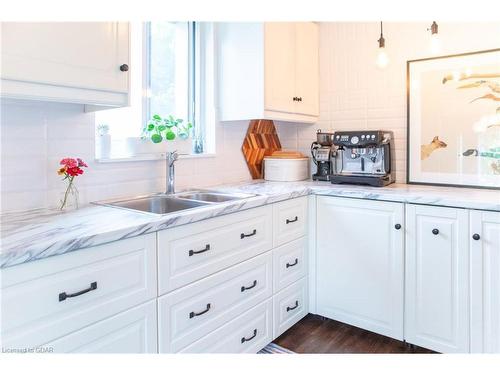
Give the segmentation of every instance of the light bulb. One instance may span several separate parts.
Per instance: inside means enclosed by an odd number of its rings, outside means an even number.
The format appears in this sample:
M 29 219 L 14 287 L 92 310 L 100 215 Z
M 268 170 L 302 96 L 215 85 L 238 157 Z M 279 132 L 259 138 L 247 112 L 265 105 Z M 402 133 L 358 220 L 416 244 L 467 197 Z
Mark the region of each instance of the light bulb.
M 385 50 L 386 49 L 382 47 L 378 49 L 378 53 L 376 61 L 377 66 L 380 68 L 384 68 L 388 65 L 389 61 L 388 55 L 387 54 Z
M 431 35 L 431 49 L 432 53 L 436 53 L 440 52 L 441 48 L 441 44 L 440 39 L 437 33 L 435 33 Z

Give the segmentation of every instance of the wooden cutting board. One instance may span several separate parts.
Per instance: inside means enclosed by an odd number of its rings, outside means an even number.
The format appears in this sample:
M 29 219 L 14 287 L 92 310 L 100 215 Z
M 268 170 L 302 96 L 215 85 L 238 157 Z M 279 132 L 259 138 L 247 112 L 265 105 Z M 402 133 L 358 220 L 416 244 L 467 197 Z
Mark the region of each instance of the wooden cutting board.
M 262 163 L 265 156 L 270 156 L 276 151 L 281 150 L 281 145 L 274 124 L 272 120 L 251 120 L 247 132 L 246 136 L 243 142 L 242 149 L 248 168 L 253 179 L 259 179 L 263 178 L 263 172 Z

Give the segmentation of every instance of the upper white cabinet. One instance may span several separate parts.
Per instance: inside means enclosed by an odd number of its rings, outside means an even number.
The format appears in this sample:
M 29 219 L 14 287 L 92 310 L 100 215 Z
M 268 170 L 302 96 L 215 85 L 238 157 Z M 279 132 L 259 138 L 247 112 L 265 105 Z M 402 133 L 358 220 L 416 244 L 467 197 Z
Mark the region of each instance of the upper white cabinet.
M 224 121 L 258 119 L 266 119 L 312 123 L 317 121 L 319 114 L 319 60 L 318 56 L 319 46 L 318 24 L 311 22 L 299 22 L 293 23 L 277 22 L 275 23 L 220 23 L 217 28 L 219 77 L 219 112 L 220 120 Z
M 128 104 L 129 76 L 129 24 L 124 22 L 64 22 L 24 23 L 10 22 L 1 24 L 1 68 L 2 97 L 114 106 L 123 106 Z
M 317 314 L 401 340 L 403 339 L 403 298 L 404 274 L 404 205 L 399 203 L 319 196 L 317 200 L 316 296 Z
M 470 228 L 469 237 L 471 258 L 471 352 L 500 353 L 500 212 L 474 211 L 473 209 L 470 213 Z
M 406 259 L 405 322 L 405 340 L 410 343 L 445 353 L 456 352 L 465 353 L 469 351 L 469 291 L 468 210 L 460 209 L 415 205 L 407 205 Z

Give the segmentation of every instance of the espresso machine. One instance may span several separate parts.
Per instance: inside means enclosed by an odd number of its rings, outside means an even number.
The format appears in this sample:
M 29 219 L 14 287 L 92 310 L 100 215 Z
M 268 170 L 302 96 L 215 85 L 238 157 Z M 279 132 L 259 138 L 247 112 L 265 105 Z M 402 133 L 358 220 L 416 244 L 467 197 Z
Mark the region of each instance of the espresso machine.
M 311 153 L 313 161 L 317 167 L 317 172 L 311 176 L 313 180 L 325 181 L 329 181 L 332 173 L 333 159 L 335 152 L 333 145 L 333 139 L 334 133 L 329 133 L 323 132 L 319 129 L 317 132 L 317 140 L 311 144 Z
M 390 131 L 367 131 L 339 131 L 334 133 L 332 144 L 337 147 L 335 162 L 335 166 L 330 177 L 331 182 L 337 184 L 359 184 L 382 187 L 395 182 L 395 174 L 393 169 L 394 155 L 394 148 L 393 133 Z

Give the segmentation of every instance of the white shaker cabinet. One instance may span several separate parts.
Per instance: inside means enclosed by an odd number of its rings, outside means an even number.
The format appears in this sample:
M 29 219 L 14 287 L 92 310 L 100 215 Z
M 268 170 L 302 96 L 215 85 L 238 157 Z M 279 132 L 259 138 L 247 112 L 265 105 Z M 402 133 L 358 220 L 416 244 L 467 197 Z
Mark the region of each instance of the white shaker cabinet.
M 401 340 L 403 339 L 404 236 L 404 205 L 400 203 L 317 196 L 316 291 L 316 313 L 323 316 Z
M 293 122 L 312 123 L 317 121 L 319 114 L 319 39 L 318 24 L 311 22 L 267 22 L 265 23 L 221 23 L 217 25 L 217 35 L 219 70 L 219 115 L 221 121 L 227 121 L 257 119 L 267 119 Z
M 500 212 L 494 212 L 480 211 L 470 210 L 470 228 L 468 241 L 470 241 L 471 263 L 471 352 L 500 353 Z
M 465 353 L 469 351 L 469 292 L 468 211 L 463 209 L 414 205 L 406 205 L 406 269 L 405 302 L 405 340 L 410 343 L 444 353 L 460 352 Z
M 67 102 L 111 106 L 123 106 L 128 104 L 129 78 L 129 24 L 125 22 L 37 22 L 33 23 L 11 22 L 2 22 L 1 27 L 1 66 L 2 97 L 21 99 Z

